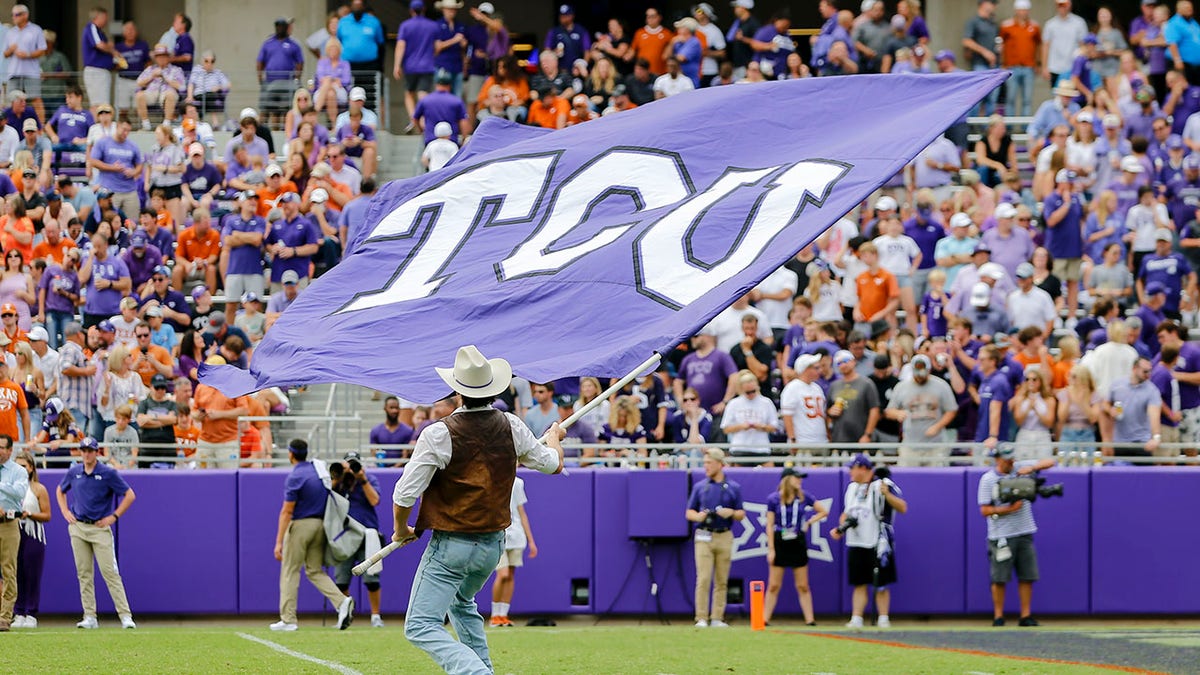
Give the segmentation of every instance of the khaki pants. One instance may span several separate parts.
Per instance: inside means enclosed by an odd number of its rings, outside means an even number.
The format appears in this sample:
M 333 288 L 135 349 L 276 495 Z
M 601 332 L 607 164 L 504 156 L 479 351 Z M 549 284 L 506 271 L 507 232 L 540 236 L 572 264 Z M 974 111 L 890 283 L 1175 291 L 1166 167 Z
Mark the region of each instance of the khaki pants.
M 17 586 L 17 574 L 18 554 L 20 543 L 20 532 L 18 523 L 15 519 L 0 524 L 0 574 L 3 580 L 3 591 L 0 603 L 0 622 L 11 623 L 18 590 Z
M 322 518 L 307 518 L 292 521 L 284 538 L 283 547 L 283 557 L 280 575 L 280 619 L 288 623 L 297 623 L 296 610 L 301 567 L 310 581 L 336 608 L 346 598 L 323 569 L 326 540 Z
M 712 587 L 712 620 L 723 620 L 726 604 L 728 579 L 731 563 L 733 536 L 731 531 L 712 533 L 712 540 L 707 542 L 695 540 L 695 559 L 697 574 L 695 594 L 696 621 L 710 620 L 709 605 L 710 583 Z
M 80 593 L 84 616 L 96 616 L 96 610 L 93 559 L 98 565 L 119 616 L 132 616 L 115 556 L 114 537 L 110 528 L 104 528 L 76 522 L 68 527 L 80 588 Z
M 239 467 L 240 451 L 240 443 L 236 439 L 230 442 L 218 443 L 209 442 L 201 440 L 197 442 L 197 449 L 193 458 L 203 468 L 235 469 Z

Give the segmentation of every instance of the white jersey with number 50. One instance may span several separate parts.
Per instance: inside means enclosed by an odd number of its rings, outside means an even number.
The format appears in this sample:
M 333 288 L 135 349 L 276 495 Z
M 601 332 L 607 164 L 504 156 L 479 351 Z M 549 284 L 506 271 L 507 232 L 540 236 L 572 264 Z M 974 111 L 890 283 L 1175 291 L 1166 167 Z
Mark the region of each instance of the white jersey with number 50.
M 792 418 L 795 441 L 799 443 L 828 443 L 825 415 L 826 397 L 821 387 L 815 383 L 806 383 L 799 378 L 789 383 L 781 394 L 780 404 L 781 414 Z

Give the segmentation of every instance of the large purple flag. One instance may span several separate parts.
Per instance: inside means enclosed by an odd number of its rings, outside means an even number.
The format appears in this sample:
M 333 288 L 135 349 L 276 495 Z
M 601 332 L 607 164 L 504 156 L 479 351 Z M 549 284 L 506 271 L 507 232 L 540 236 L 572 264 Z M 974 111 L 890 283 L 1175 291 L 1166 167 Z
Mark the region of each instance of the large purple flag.
M 501 125 L 482 131 L 454 163 L 437 172 L 386 185 L 373 200 L 364 229 L 353 237 L 349 256 L 306 289 L 278 321 L 254 353 L 250 370 L 206 368 L 200 378 L 232 396 L 275 385 L 349 381 L 419 401 L 433 401 L 449 392 L 433 368 L 452 364 L 457 347 L 474 343 L 486 355 L 508 358 L 517 374 L 535 382 L 573 375 L 621 376 L 656 352 L 665 353 L 766 277 L 888 179 L 1007 76 L 1004 72 L 819 78 L 721 87 L 691 92 L 547 135 Z

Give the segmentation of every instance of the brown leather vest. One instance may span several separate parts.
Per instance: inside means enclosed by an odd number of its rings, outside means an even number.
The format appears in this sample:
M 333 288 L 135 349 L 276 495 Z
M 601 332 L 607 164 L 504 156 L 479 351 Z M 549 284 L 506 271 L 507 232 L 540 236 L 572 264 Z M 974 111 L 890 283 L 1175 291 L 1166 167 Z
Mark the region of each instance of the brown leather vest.
M 496 532 L 507 528 L 511 521 L 509 504 L 516 473 L 517 459 L 510 425 L 504 413 L 494 410 L 486 412 L 459 412 L 441 420 L 449 430 L 452 452 L 450 464 L 436 472 L 421 499 L 416 528 L 468 533 Z

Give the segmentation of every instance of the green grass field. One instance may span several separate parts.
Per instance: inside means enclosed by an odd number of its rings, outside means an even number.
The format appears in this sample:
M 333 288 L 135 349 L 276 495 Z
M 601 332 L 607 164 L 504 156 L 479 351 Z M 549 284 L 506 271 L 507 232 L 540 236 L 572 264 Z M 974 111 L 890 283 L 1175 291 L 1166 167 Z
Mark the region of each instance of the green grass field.
M 859 639 L 890 641 L 893 633 L 874 631 L 855 633 L 834 630 L 811 633 L 783 629 L 754 632 L 742 626 L 723 630 L 696 630 L 689 626 L 629 625 L 596 626 L 574 622 L 562 627 L 488 630 L 493 660 L 498 674 L 690 674 L 709 673 L 786 674 L 797 673 L 908 674 L 1097 673 L 1099 667 L 1054 662 L 1054 654 L 1016 657 L 952 651 L 937 647 L 880 644 Z M 45 672 L 78 673 L 344 673 L 439 673 L 430 659 L 405 641 L 400 621 L 394 618 L 385 629 L 372 629 L 361 623 L 341 633 L 310 619 L 302 619 L 300 632 L 272 633 L 262 624 L 238 620 L 225 623 L 203 622 L 193 626 L 148 624 L 135 631 L 120 631 L 115 620 L 102 621 L 102 630 L 84 632 L 62 624 L 50 624 L 33 631 L 18 630 L 0 638 L 14 654 L 39 655 Z M 962 634 L 984 636 L 997 634 L 967 630 Z M 1052 630 L 1039 633 L 1052 638 Z

